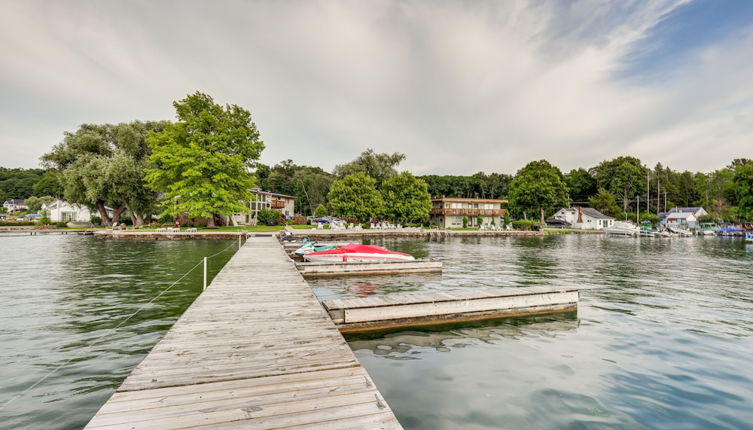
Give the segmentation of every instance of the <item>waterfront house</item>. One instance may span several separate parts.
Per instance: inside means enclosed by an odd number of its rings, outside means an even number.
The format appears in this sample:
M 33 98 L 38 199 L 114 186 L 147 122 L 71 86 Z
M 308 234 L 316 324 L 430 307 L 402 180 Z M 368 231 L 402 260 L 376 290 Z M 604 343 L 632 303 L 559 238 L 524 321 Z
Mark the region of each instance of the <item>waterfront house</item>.
M 570 208 L 562 208 L 553 215 L 554 219 L 564 221 L 570 224 L 572 229 L 603 229 L 614 225 L 614 218 L 603 214 L 594 208 L 584 207 L 574 207 Z
M 708 212 L 702 207 L 675 207 L 666 212 L 660 214 L 661 223 L 668 226 L 673 226 L 685 228 L 698 228 L 699 224 L 698 220 L 702 217 L 707 216 Z
M 467 216 L 469 227 L 478 227 L 478 218 L 481 218 L 482 225 L 486 226 L 490 226 L 492 222 L 496 225 L 502 225 L 504 217 L 508 210 L 501 208 L 502 203 L 507 203 L 508 200 L 465 198 L 437 198 L 432 200 L 432 207 L 430 214 L 432 223 L 442 228 L 455 227 L 463 227 L 462 218 Z
M 264 191 L 257 189 L 252 189 L 251 192 L 257 198 L 248 203 L 250 211 L 249 213 L 236 213 L 231 216 L 231 225 L 256 225 L 257 215 L 260 210 L 265 208 L 279 211 L 286 219 L 292 219 L 295 209 L 295 196 L 281 194 Z
M 72 204 L 63 200 L 57 199 L 52 202 L 43 204 L 42 207 L 42 211 L 47 213 L 48 218 L 53 222 L 90 222 L 93 216 L 99 216 L 99 213 L 88 208 L 87 206 L 79 204 Z M 105 207 L 109 216 L 112 217 L 112 208 Z
M 699 226 L 697 217 L 693 213 L 689 212 L 669 212 L 663 222 L 667 226 L 671 227 L 688 228 L 696 228 Z
M 9 213 L 16 211 L 26 210 L 29 208 L 25 204 L 24 199 L 12 199 L 4 201 L 3 205 Z

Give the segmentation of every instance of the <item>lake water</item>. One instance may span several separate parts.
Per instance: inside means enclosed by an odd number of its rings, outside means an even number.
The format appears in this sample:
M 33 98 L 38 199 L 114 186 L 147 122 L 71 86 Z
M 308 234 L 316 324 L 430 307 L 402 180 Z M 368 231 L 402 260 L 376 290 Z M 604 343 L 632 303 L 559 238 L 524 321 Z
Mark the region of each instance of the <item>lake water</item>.
M 324 279 L 310 281 L 322 298 L 489 286 L 574 285 L 596 289 L 582 291 L 578 314 L 520 319 L 433 331 L 404 331 L 371 338 L 351 338 L 349 343 L 406 429 L 752 429 L 753 421 L 753 246 L 740 241 L 714 238 L 668 239 L 609 238 L 599 235 L 569 235 L 538 238 L 498 238 L 449 239 L 439 242 L 413 241 L 380 241 L 388 247 L 445 261 L 444 275 Z
M 570 285 L 597 288 L 583 291 L 577 314 L 511 320 L 431 331 L 404 331 L 368 338 L 351 338 L 349 342 L 406 429 L 745 429 L 753 427 L 753 247 L 738 240 L 703 238 L 665 240 L 616 238 L 591 235 L 569 235 L 538 238 L 488 238 L 382 241 L 378 244 L 445 261 L 444 274 L 311 280 L 320 298 L 491 286 Z M 201 290 L 201 273 L 198 269 L 118 329 L 111 330 L 206 256 L 220 251 L 233 241 L 123 242 L 73 236 L 0 237 L 0 382 L 0 406 L 69 359 L 71 363 L 0 411 L 0 428 L 76 429 L 83 426 Z M 210 271 L 213 275 L 234 252 L 232 247 L 211 260 Z
M 146 242 L 112 241 L 79 236 L 41 236 L 0 237 L 0 402 L 0 429 L 81 429 L 125 378 L 202 290 L 202 266 L 198 267 L 175 286 L 151 303 L 146 304 L 198 263 L 203 257 L 221 252 L 208 261 L 209 276 L 213 277 L 236 250 L 235 241 L 182 241 Z M 49 373 L 48 378 L 22 396 L 18 396 Z M 51 374 L 54 369 L 70 360 L 68 364 Z M 142 310 L 126 321 L 129 316 L 143 306 Z

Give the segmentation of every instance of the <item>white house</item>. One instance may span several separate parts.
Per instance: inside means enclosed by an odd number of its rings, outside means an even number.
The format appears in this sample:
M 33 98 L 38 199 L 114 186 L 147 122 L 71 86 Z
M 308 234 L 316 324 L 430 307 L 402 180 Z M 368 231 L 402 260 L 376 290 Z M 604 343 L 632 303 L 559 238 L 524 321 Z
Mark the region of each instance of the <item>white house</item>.
M 50 203 L 42 204 L 42 211 L 46 211 L 49 219 L 53 222 L 90 222 L 93 216 L 99 216 L 99 213 L 91 210 L 86 206 L 78 204 L 72 204 L 58 199 Z M 106 208 L 108 216 L 112 216 L 112 208 Z
M 7 210 L 8 214 L 9 213 L 20 210 L 26 210 L 29 208 L 25 204 L 24 199 L 11 199 L 4 201 L 3 205 Z
M 594 208 L 582 207 L 577 207 L 573 208 L 562 208 L 553 215 L 553 218 L 556 219 L 568 222 L 575 229 L 603 229 L 612 226 L 614 223 L 614 218 L 604 215 Z
M 669 226 L 675 226 L 683 228 L 698 228 L 698 219 L 693 213 L 689 212 L 669 212 L 664 220 L 664 223 Z
M 295 196 L 292 196 L 269 192 L 258 189 L 251 189 L 250 192 L 255 195 L 256 199 L 248 202 L 249 208 L 249 213 L 236 213 L 231 216 L 231 225 L 255 225 L 258 212 L 262 209 L 271 209 L 279 211 L 286 219 L 291 219 L 294 214 Z

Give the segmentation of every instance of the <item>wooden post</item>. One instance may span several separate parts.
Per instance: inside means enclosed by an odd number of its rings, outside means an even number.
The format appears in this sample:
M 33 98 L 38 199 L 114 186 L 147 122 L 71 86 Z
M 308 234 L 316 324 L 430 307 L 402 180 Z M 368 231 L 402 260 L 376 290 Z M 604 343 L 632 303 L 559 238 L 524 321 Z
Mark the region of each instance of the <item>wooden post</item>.
M 203 262 L 203 290 L 206 290 L 207 286 L 207 257 L 204 257 Z

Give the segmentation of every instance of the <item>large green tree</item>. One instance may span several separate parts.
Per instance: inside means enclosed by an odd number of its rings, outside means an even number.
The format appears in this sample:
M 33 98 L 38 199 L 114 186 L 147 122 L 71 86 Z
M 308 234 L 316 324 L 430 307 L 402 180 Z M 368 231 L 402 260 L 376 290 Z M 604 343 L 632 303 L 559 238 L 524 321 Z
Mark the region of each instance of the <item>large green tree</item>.
M 748 221 L 753 220 L 753 162 L 746 162 L 735 167 L 734 182 L 736 189 L 738 208 L 738 215 L 740 219 Z
M 589 198 L 589 203 L 591 207 L 608 216 L 616 218 L 620 218 L 624 215 L 617 204 L 615 196 L 611 193 L 603 188 L 599 188 L 596 194 Z
M 410 222 L 422 222 L 428 219 L 431 206 L 431 198 L 428 192 L 427 184 L 423 181 L 417 178 L 408 172 L 404 172 L 386 180 L 382 185 L 382 197 L 384 202 L 385 212 L 385 216 L 395 221 Z
M 149 150 L 146 140 L 148 133 L 162 130 L 169 123 L 163 122 L 136 122 L 114 124 L 84 124 L 74 132 L 66 132 L 63 141 L 42 157 L 42 163 L 57 170 L 56 176 L 63 189 L 64 198 L 71 203 L 82 204 L 96 209 L 105 224 L 118 223 L 121 215 L 126 209 L 130 211 L 135 223 L 140 224 L 144 222 L 144 218 L 152 214 L 152 208 L 156 199 L 156 193 L 146 187 L 144 169 Z M 114 207 L 112 220 L 108 215 L 105 205 Z
M 510 186 L 509 197 L 511 207 L 518 212 L 527 213 L 533 211 L 538 212 L 541 222 L 545 222 L 545 213 L 551 211 L 555 206 L 567 204 L 568 189 L 561 171 L 546 160 L 532 161 L 518 171 Z
M 160 132 L 151 134 L 148 140 L 152 153 L 149 158 L 150 166 L 147 170 L 146 180 L 153 190 L 164 193 L 162 202 L 163 214 L 176 215 L 187 214 L 191 217 L 208 217 L 210 226 L 214 226 L 214 214 L 230 214 L 249 210 L 243 203 L 251 199 L 250 189 L 254 186 L 254 177 L 251 170 L 265 147 L 248 110 L 236 105 L 218 105 L 210 95 L 197 92 L 173 103 L 176 110 L 177 122 L 169 125 Z
M 569 195 L 571 200 L 577 202 L 584 202 L 586 201 L 597 192 L 596 179 L 586 170 L 582 168 L 574 169 L 565 175 L 565 180 L 569 190 Z
M 623 211 L 627 212 L 630 201 L 635 197 L 646 191 L 647 169 L 642 166 L 640 160 L 634 157 L 623 156 L 612 160 L 604 161 L 591 170 L 597 182 L 597 187 L 605 189 L 619 198 L 623 201 Z
M 348 163 L 336 166 L 333 173 L 340 178 L 357 173 L 363 173 L 373 178 L 376 182 L 378 189 L 384 181 L 389 178 L 398 174 L 396 167 L 407 157 L 403 154 L 398 152 L 392 154 L 384 153 L 375 153 L 373 149 L 368 149 L 363 152 L 354 160 Z
M 376 180 L 362 172 L 358 172 L 333 182 L 328 195 L 329 207 L 334 215 L 345 218 L 354 218 L 360 221 L 364 221 L 382 215 L 384 211 L 384 202 L 379 192 L 376 188 Z

